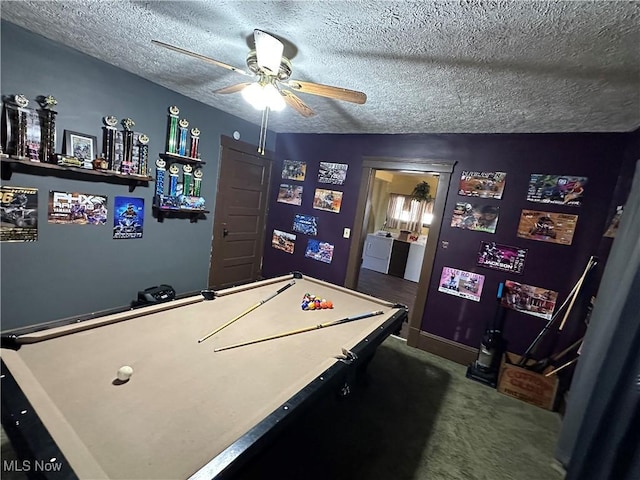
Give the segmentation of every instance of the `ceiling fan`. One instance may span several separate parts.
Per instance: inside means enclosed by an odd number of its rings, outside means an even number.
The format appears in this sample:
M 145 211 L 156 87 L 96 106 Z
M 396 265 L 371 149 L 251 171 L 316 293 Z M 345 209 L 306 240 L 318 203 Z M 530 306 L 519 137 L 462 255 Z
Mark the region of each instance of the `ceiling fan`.
M 180 53 L 185 54 L 223 68 L 254 78 L 252 82 L 245 82 L 218 89 L 213 92 L 221 95 L 242 92 L 244 98 L 257 109 L 265 111 L 272 110 L 280 110 L 288 105 L 304 117 L 311 117 L 316 113 L 298 97 L 294 92 L 310 94 L 364 105 L 366 101 L 366 94 L 353 90 L 321 84 L 291 79 L 292 69 L 291 61 L 283 56 L 284 46 L 279 39 L 261 30 L 255 29 L 254 33 L 255 49 L 249 51 L 246 59 L 247 71 L 206 56 L 196 53 L 156 40 L 151 40 L 155 44 Z

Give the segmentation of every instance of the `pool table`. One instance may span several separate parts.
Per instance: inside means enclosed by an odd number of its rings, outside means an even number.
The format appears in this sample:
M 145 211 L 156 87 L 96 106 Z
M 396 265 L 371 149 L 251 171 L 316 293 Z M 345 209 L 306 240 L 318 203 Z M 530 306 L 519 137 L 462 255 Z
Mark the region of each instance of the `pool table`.
M 48 478 L 205 479 L 231 478 L 252 456 L 286 428 L 318 398 L 338 392 L 347 393 L 356 372 L 365 366 L 381 342 L 398 329 L 407 316 L 407 308 L 297 273 L 218 291 L 210 301 L 199 294 L 165 302 L 35 330 L 4 332 L 2 340 L 2 422 L 20 457 L 26 458 L 29 474 Z M 334 308 L 304 311 L 300 306 L 305 292 L 333 301 Z M 122 365 L 132 366 L 134 374 L 124 383 L 115 377 Z M 273 336 L 277 338 L 228 349 L 223 348 Z M 283 337 L 278 336 L 300 330 L 308 330 Z M 227 323 L 226 327 L 213 335 L 209 334 Z M 349 322 L 327 325 L 348 318 Z

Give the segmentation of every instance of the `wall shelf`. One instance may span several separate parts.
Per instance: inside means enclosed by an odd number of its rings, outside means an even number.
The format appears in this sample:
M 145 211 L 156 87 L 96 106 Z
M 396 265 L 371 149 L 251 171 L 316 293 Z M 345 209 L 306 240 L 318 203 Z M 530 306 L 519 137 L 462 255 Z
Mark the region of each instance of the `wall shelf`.
M 102 181 L 107 183 L 124 184 L 129 185 L 129 192 L 133 192 L 136 186 L 148 186 L 149 182 L 155 181 L 151 176 L 127 175 L 114 172 L 85 169 L 76 167 L 69 167 L 61 166 L 51 163 L 39 162 L 35 162 L 25 159 L 8 156 L 1 159 L 1 176 L 3 180 L 9 180 L 14 172 L 30 174 L 55 176 L 75 180 Z
M 163 222 L 165 218 L 189 218 L 191 223 L 195 223 L 200 219 L 205 219 L 205 213 L 211 213 L 207 210 L 196 208 L 180 208 L 173 206 L 160 206 L 164 203 L 158 199 L 158 192 L 154 197 L 153 212 L 159 223 Z M 185 165 L 187 164 L 193 166 L 194 172 L 202 165 L 206 163 L 198 158 L 194 158 L 173 153 L 164 152 L 157 155 L 166 162 L 167 171 L 171 164 L 179 163 Z
M 164 221 L 164 218 L 172 217 L 181 218 L 189 218 L 191 223 L 196 223 L 199 219 L 203 219 L 205 218 L 204 214 L 211 213 L 207 210 L 200 209 L 174 208 L 165 208 L 154 205 L 152 208 L 155 215 L 160 223 Z
M 185 164 L 198 165 L 204 165 L 206 162 L 199 159 L 180 155 L 171 153 L 159 153 L 159 157 L 166 161 L 167 163 L 176 162 Z

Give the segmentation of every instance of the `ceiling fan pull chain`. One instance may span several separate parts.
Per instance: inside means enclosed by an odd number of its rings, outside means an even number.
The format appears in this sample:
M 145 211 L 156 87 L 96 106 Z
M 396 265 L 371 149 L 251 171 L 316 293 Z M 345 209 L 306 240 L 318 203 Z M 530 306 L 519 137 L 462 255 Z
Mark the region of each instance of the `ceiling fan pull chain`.
M 260 135 L 258 149 L 258 153 L 264 155 L 265 153 L 266 140 L 268 120 L 269 110 L 269 106 L 265 106 L 262 113 L 262 117 Z

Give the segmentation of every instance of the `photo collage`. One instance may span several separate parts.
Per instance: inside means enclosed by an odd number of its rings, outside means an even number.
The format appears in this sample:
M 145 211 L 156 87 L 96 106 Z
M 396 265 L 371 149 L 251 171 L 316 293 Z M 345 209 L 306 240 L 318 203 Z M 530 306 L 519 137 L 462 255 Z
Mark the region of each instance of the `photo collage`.
M 332 189 L 345 183 L 348 168 L 347 164 L 320 162 L 317 180 L 319 187 L 314 190 L 311 205 L 313 209 L 321 211 L 339 214 L 342 206 L 343 192 Z M 303 240 L 298 238 L 298 234 L 316 238 L 321 231 L 320 223 L 321 212 L 317 215 L 293 212 L 291 232 L 274 229 L 271 244 L 273 248 L 290 254 L 294 253 L 296 243 Z M 304 182 L 307 176 L 307 162 L 285 159 L 282 166 L 281 179 L 277 194 L 277 202 L 295 206 L 303 206 L 304 185 L 290 182 Z M 328 264 L 332 263 L 335 245 L 315 238 L 310 238 L 306 241 L 304 257 Z
M 525 197 L 528 202 L 546 204 L 554 207 L 552 211 L 522 208 L 514 238 L 543 242 L 559 245 L 571 245 L 578 219 L 575 209 L 581 207 L 588 178 L 581 176 L 532 173 L 530 177 Z M 500 215 L 500 206 L 493 201 L 502 199 L 508 173 L 489 171 L 462 171 L 457 195 L 464 197 L 474 197 L 474 200 L 456 202 L 451 217 L 450 227 L 493 234 L 497 232 Z M 552 318 L 558 294 L 553 290 L 529 285 L 511 280 L 505 280 L 501 305 L 519 312 L 547 319 Z M 507 245 L 485 239 L 480 240 L 475 263 L 470 270 L 480 267 L 523 276 L 529 250 L 522 245 Z M 486 276 L 472 271 L 447 266 L 442 269 L 438 290 L 443 293 L 479 302 Z M 475 199 L 486 199 L 476 203 Z

